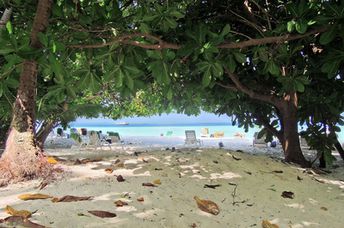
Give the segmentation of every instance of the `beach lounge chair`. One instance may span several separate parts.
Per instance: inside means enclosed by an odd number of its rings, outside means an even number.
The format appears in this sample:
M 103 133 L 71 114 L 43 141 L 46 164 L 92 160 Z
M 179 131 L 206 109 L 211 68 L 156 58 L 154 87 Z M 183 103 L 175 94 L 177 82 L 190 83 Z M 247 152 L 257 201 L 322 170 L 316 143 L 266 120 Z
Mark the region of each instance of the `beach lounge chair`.
M 253 147 L 260 145 L 264 145 L 266 148 L 268 144 L 267 143 L 265 140 L 265 137 L 258 138 L 259 132 L 255 132 L 254 135 L 253 143 Z
M 124 144 L 120 137 L 119 133 L 117 132 L 108 132 L 109 137 L 108 137 L 111 141 L 111 145 L 121 145 L 122 149 L 124 149 Z
M 111 151 L 111 146 L 108 142 L 101 140 L 99 133 L 94 131 L 91 131 L 89 135 L 89 144 L 88 142 L 87 147 L 94 147 L 96 149 L 100 147 L 102 149 L 103 146 L 108 146 L 110 149 Z
M 216 131 L 214 134 L 214 138 L 220 138 L 224 137 L 224 132 L 222 131 Z
M 185 133 L 186 138 L 185 139 L 185 145 L 190 145 L 194 144 L 196 145 L 198 144 L 200 146 L 203 144 L 202 141 L 196 138 L 196 134 L 194 130 L 186 130 Z
M 209 128 L 203 128 L 202 127 L 200 136 L 203 137 L 209 137 Z

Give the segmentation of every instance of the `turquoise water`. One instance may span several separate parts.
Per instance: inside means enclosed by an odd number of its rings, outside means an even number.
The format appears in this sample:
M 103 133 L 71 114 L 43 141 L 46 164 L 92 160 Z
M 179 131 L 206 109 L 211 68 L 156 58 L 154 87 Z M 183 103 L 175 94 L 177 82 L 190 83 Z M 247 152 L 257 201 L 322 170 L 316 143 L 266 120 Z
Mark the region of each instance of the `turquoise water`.
M 72 125 L 71 128 L 86 128 L 89 130 L 102 131 L 104 134 L 110 131 L 117 132 L 122 136 L 160 136 L 161 134 L 166 135 L 167 131 L 172 131 L 172 134 L 169 136 L 185 136 L 185 130 L 194 130 L 199 138 L 202 128 L 209 128 L 209 134 L 212 134 L 217 131 L 223 131 L 225 137 L 233 137 L 236 132 L 244 133 L 246 137 L 253 137 L 254 132 L 258 130 L 258 128 L 253 128 L 249 130 L 249 132 L 245 133 L 244 129 L 224 123 L 214 124 L 201 124 L 179 125 L 164 125 L 144 124 L 122 125 Z
M 199 137 L 201 132 L 201 128 L 208 128 L 210 135 L 217 131 L 223 131 L 225 137 L 233 137 L 237 133 L 244 133 L 246 138 L 249 137 L 253 137 L 254 132 L 259 131 L 259 127 L 250 128 L 248 132 L 244 132 L 244 129 L 236 126 L 233 126 L 228 123 L 208 123 L 206 124 L 178 124 L 174 125 L 154 124 L 142 124 L 120 125 L 109 125 L 107 124 L 103 125 L 99 124 L 95 125 L 86 124 L 80 125 L 77 124 L 71 125 L 71 128 L 86 128 L 89 130 L 102 131 L 104 134 L 110 131 L 114 132 L 118 132 L 122 136 L 160 136 L 161 134 L 166 135 L 167 131 L 172 131 L 172 136 L 185 137 L 185 130 L 195 130 L 197 137 Z M 342 127 L 342 131 L 338 133 L 339 140 L 344 143 L 344 130 Z M 69 130 L 66 131 L 69 133 Z

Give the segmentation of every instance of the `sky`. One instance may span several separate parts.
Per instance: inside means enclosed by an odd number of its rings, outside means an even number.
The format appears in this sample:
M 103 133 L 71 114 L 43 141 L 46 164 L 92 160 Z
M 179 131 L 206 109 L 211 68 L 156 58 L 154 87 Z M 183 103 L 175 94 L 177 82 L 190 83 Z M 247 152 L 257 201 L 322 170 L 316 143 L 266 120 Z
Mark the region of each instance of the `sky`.
M 126 118 L 115 120 L 103 118 L 95 118 L 89 119 L 83 118 L 79 118 L 71 125 L 81 125 L 85 124 L 90 125 L 95 125 L 100 124 L 102 125 L 119 123 L 126 122 L 130 124 L 183 124 L 206 123 L 229 123 L 231 118 L 225 115 L 219 116 L 211 113 L 203 112 L 197 116 L 188 116 L 184 114 L 167 114 L 157 115 L 149 117 L 138 117 Z

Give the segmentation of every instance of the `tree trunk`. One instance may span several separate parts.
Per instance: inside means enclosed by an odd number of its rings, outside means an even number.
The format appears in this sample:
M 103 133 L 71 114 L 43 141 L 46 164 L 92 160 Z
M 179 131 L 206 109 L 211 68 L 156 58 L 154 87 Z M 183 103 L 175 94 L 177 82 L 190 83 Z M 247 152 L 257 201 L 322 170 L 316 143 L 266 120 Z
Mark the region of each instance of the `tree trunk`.
M 339 141 L 338 142 L 338 138 L 336 138 L 336 141 L 334 145 L 340 155 L 340 156 L 344 161 L 344 150 Z
M 311 163 L 304 158 L 300 145 L 298 130 L 297 107 L 297 93 L 291 93 L 285 97 L 283 103 L 279 109 L 282 118 L 283 128 L 283 136 L 282 145 L 284 152 L 286 162 L 291 162 L 296 163 L 304 167 L 309 167 Z
M 37 61 L 33 60 L 25 60 L 22 64 L 22 71 L 20 75 L 20 81 L 15 103 L 13 109 L 13 114 L 10 131 L 6 143 L 5 150 L 1 158 L 0 171 L 0 186 L 8 184 L 8 182 L 12 180 L 17 181 L 34 178 L 35 177 L 45 175 L 50 169 L 49 165 L 44 157 L 40 148 L 36 146 L 35 137 L 35 107 L 36 99 L 37 77 Z M 31 34 L 31 42 L 30 44 L 32 48 L 40 48 L 41 45 L 38 39 L 38 33 L 44 31 L 48 25 L 48 20 L 52 5 L 52 0 L 39 0 L 36 13 L 33 24 Z
M 49 134 L 55 126 L 56 125 L 54 121 L 50 121 L 48 120 L 43 123 L 36 135 L 37 146 L 42 150 L 43 150 L 44 144 Z

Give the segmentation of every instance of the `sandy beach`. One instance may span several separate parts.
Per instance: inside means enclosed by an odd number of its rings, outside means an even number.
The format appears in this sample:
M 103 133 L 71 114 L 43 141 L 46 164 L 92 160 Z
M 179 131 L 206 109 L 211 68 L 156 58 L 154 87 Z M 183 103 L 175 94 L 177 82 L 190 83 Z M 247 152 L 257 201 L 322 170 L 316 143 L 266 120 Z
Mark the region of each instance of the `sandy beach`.
M 338 162 L 339 167 L 329 173 L 323 172 L 319 174 L 281 162 L 276 154 L 249 154 L 225 149 L 195 148 L 187 148 L 175 150 L 142 151 L 134 150 L 105 151 L 58 149 L 48 149 L 47 153 L 59 160 L 57 166 L 65 171 L 40 191 L 37 187 L 41 180 L 15 184 L 0 189 L 0 219 L 10 216 L 4 210 L 7 204 L 17 210 L 36 211 L 29 220 L 48 227 L 261 227 L 262 220 L 267 220 L 281 227 L 342 227 L 342 213 L 344 209 L 344 165 L 342 161 Z M 75 202 L 53 202 L 49 199 L 23 201 L 17 196 L 28 193 L 41 193 L 56 197 L 62 197 L 67 195 L 80 196 L 92 196 L 90 200 Z M 215 202 L 221 211 L 216 216 L 198 209 L 194 196 Z M 101 218 L 88 213 L 92 210 L 100 210 L 114 213 L 118 216 L 111 218 Z M 284 191 L 293 192 L 293 198 L 285 198 L 281 196 Z M 120 200 L 129 204 L 117 208 L 114 202 Z M 155 187 L 143 186 L 142 183 L 156 183 Z M 120 174 L 125 181 L 117 181 Z

